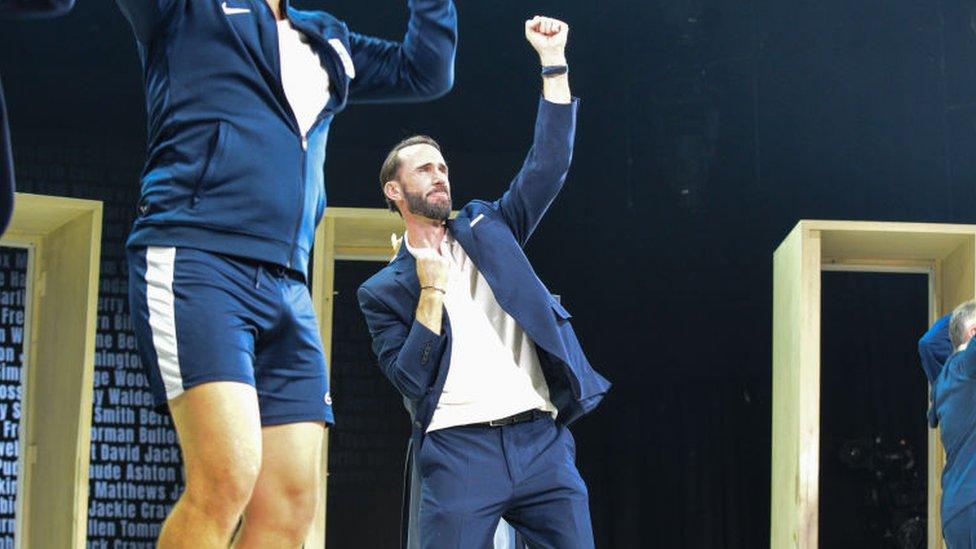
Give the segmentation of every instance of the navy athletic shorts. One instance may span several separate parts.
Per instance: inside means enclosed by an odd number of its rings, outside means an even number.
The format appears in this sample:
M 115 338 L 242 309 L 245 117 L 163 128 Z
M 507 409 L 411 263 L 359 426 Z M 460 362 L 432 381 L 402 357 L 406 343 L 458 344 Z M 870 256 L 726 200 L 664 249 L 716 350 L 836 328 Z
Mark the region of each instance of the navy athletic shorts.
M 142 362 L 156 403 L 161 407 L 192 387 L 210 382 L 225 381 L 247 383 L 257 389 L 262 425 L 274 425 L 319 420 L 330 424 L 334 421 L 324 354 L 310 294 L 302 275 L 287 269 L 258 261 L 187 248 L 148 247 L 128 250 L 130 309 Z

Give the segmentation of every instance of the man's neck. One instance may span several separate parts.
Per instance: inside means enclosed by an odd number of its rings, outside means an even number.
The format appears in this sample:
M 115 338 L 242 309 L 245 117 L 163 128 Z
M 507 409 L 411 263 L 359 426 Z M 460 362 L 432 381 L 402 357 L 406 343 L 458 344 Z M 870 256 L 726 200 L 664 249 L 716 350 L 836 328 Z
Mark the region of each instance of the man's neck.
M 276 20 L 284 20 L 283 9 L 283 0 L 265 0 L 271 9 L 274 15 Z
M 409 245 L 413 248 L 425 248 L 438 249 L 446 233 L 446 227 L 445 222 L 415 215 L 407 214 L 404 218 Z

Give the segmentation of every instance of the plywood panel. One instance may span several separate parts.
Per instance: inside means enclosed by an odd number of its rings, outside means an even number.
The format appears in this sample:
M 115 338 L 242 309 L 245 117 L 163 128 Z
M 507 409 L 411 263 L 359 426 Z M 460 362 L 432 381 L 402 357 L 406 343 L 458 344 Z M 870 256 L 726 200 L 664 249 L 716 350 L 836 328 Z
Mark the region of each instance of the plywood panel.
M 944 549 L 945 545 L 941 533 L 941 517 L 940 508 L 942 491 L 941 486 L 941 473 L 945 465 L 945 455 L 938 429 L 927 428 L 927 523 L 926 548 L 931 549 Z M 929 301 L 928 324 L 931 325 L 943 315 L 946 307 L 942 290 L 943 277 L 942 270 L 943 260 L 934 261 L 933 271 L 929 277 Z
M 17 543 L 22 547 L 85 548 L 91 414 L 102 212 L 101 203 L 97 202 L 35 195 L 18 194 L 16 207 L 9 232 L 4 235 L 4 243 L 28 245 L 32 247 L 29 290 L 29 327 L 26 351 L 27 368 L 24 422 L 22 428 L 21 482 L 18 497 Z
M 403 223 L 398 214 L 382 209 L 352 208 L 329 208 L 316 233 L 315 248 L 312 270 L 312 298 L 318 320 L 327 363 L 331 364 L 334 292 L 334 268 L 336 260 L 387 261 L 393 257 L 391 235 L 403 233 Z M 328 478 L 328 437 L 326 437 L 322 450 L 321 461 L 322 485 L 319 492 L 322 497 L 312 529 L 305 543 L 306 547 L 326 547 L 326 501 Z
M 774 254 L 773 351 L 773 398 L 771 512 L 771 547 L 800 548 L 817 547 L 817 520 L 819 437 L 819 345 L 820 241 L 818 233 L 798 226 Z
M 95 317 L 99 266 L 97 252 L 91 246 L 96 225 L 100 231 L 101 222 L 86 214 L 69 222 L 45 238 L 44 254 L 37 260 L 43 286 L 34 305 L 37 322 L 30 351 L 32 365 L 36 366 L 31 400 L 28 404 L 28 412 L 33 418 L 30 444 L 36 448 L 33 482 L 30 487 L 33 513 L 43 513 L 43 521 L 35 515 L 30 524 L 32 547 L 84 547 L 85 537 L 90 436 Z M 73 493 L 73 497 L 65 497 L 65 493 Z
M 976 269 L 976 258 L 974 254 L 976 247 L 971 237 L 968 242 L 963 242 L 941 260 L 941 296 L 945 313 L 951 312 L 954 307 L 963 302 L 972 299 L 976 290 L 976 277 L 974 277 L 974 269 Z
M 403 223 L 398 214 L 382 209 L 352 208 L 333 208 L 328 211 L 326 220 L 334 220 L 334 242 L 340 260 L 359 260 L 382 261 L 388 260 L 392 258 L 391 234 L 403 234 Z
M 817 542 L 819 419 L 820 270 L 875 272 L 913 272 L 930 274 L 930 320 L 976 295 L 976 226 L 965 225 L 879 222 L 805 220 L 800 222 L 774 254 L 773 456 L 771 530 L 771 546 L 776 548 L 815 547 Z M 938 510 L 944 453 L 939 443 L 937 430 L 929 433 L 929 549 L 942 548 Z

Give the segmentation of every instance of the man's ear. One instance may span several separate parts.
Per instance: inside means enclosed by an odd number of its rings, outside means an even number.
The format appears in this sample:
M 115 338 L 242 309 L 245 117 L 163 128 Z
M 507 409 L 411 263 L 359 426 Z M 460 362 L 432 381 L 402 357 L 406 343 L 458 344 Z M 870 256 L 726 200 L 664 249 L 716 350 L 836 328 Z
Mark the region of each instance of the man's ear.
M 395 180 L 392 180 L 385 183 L 383 188 L 384 194 L 389 201 L 396 202 L 402 199 L 402 190 L 399 182 Z

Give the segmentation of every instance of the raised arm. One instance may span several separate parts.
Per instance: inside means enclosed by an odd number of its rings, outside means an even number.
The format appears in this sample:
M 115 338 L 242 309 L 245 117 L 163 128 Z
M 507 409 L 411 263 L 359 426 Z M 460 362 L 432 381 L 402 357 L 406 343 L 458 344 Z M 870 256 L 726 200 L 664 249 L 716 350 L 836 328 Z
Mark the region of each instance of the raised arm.
M 0 16 L 7 17 L 29 18 L 52 17 L 59 16 L 64 14 L 71 10 L 74 4 L 74 0 L 0 0 Z
M 389 41 L 354 33 L 350 35 L 351 54 L 356 73 L 350 88 L 350 102 L 405 102 L 429 100 L 446 94 L 453 86 L 455 57 L 457 42 L 457 12 L 452 0 L 408 0 L 410 14 L 406 33 L 401 42 Z
M 133 28 L 137 40 L 147 45 L 159 30 L 164 27 L 166 23 L 175 11 L 177 6 L 182 0 L 115 0 L 118 6 Z
M 918 350 L 922 365 L 929 382 L 932 383 L 938 376 L 942 368 L 953 351 L 949 333 L 950 314 L 938 319 L 926 333 L 920 339 L 918 343 Z
M 526 22 L 525 30 L 527 39 L 539 55 L 543 76 L 543 96 L 538 107 L 533 144 L 520 171 L 513 180 L 509 189 L 494 205 L 501 211 L 517 240 L 524 246 L 564 183 L 572 160 L 578 102 L 571 95 L 565 52 L 569 31 L 569 26 L 560 21 L 538 16 Z

